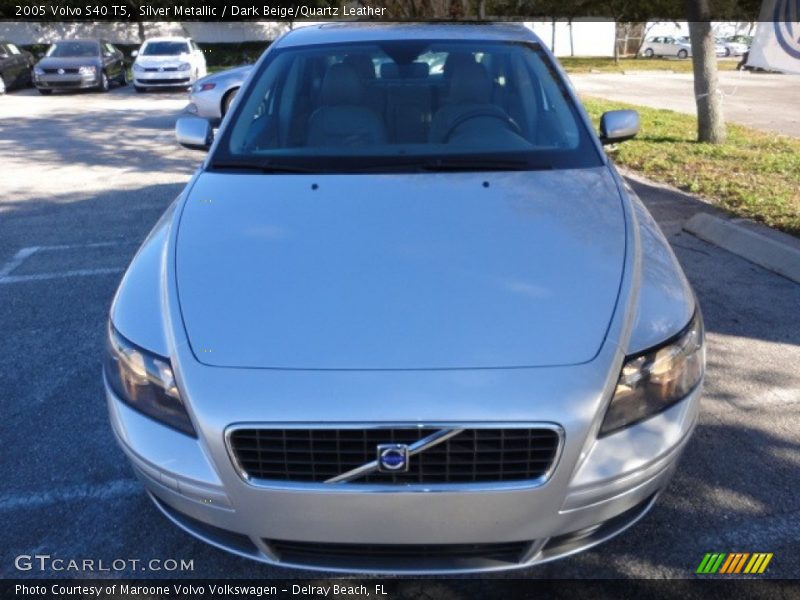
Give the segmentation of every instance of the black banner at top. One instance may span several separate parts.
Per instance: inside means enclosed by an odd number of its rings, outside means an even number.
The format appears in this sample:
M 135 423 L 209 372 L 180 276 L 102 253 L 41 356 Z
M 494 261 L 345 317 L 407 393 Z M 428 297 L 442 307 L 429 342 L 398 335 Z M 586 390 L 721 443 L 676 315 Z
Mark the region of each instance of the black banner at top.
M 299 2 L 280 0 L 235 0 L 224 2 L 209 0 L 0 0 L 0 20 L 41 21 L 262 21 L 331 20 L 352 19 L 394 21 L 445 20 L 505 20 L 591 19 L 636 22 L 659 20 L 687 20 L 688 5 L 698 5 L 703 19 L 719 21 L 758 21 L 762 0 L 307 0 Z

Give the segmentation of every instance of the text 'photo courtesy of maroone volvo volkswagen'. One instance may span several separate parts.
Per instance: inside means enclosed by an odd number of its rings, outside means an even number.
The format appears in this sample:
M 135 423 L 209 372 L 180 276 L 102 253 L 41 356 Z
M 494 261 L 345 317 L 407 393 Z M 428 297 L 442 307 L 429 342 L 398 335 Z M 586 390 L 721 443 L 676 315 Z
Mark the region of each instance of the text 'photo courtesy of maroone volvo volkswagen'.
M 175 524 L 205 541 L 240 555 L 276 565 L 351 572 L 432 573 L 510 569 L 541 563 L 591 547 L 624 530 L 643 516 L 665 489 L 695 424 L 705 363 L 703 325 L 696 299 L 670 247 L 650 215 L 604 154 L 602 144 L 631 139 L 640 127 L 635 111 L 606 112 L 597 135 L 553 56 L 528 29 L 515 25 L 339 24 L 299 28 L 276 40 L 257 62 L 215 136 L 206 120 L 186 116 L 175 125 L 178 142 L 208 151 L 205 161 L 147 238 L 126 272 L 111 308 L 104 375 L 112 429 L 157 507 Z

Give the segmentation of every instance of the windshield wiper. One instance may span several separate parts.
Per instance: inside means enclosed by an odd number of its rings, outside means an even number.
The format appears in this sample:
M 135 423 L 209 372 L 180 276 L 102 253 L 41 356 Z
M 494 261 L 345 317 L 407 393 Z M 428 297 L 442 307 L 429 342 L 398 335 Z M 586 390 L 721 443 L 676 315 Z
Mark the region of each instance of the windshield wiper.
M 477 159 L 473 158 L 465 159 L 450 158 L 446 159 L 437 159 L 433 161 L 421 162 L 419 165 L 420 170 L 440 172 L 455 171 L 516 171 L 539 170 L 548 170 L 552 169 L 552 165 L 540 164 L 534 164 L 526 160 L 496 159 Z
M 321 172 L 317 169 L 313 169 L 305 167 L 273 162 L 269 160 L 263 161 L 214 161 L 211 168 L 218 169 L 247 170 L 252 172 L 269 173 L 306 174 L 313 174 Z

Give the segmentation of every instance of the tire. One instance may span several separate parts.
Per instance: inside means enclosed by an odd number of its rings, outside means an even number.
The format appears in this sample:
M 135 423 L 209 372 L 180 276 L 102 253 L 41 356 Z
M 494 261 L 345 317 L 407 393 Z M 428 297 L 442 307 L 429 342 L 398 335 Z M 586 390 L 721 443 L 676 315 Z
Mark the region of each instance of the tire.
M 233 100 L 238 92 L 239 88 L 235 88 L 228 91 L 223 98 L 221 105 L 221 117 L 224 117 L 227 113 Z
M 647 58 L 653 58 L 654 56 L 654 52 L 652 48 L 647 48 L 644 53 L 644 56 Z
M 688 53 L 687 50 L 683 49 L 682 49 L 678 51 L 677 56 L 680 59 L 685 59 L 688 57 Z
M 128 79 L 128 75 L 127 68 L 123 67 L 121 75 L 118 81 L 119 85 L 123 87 L 127 86 L 129 82 Z
M 97 91 L 104 93 L 108 92 L 110 88 L 110 82 L 107 75 L 105 71 L 101 71 L 101 80 L 98 86 Z
M 138 93 L 145 93 L 147 90 L 147 88 L 135 85 L 134 86 L 135 92 Z
M 46 89 L 38 88 L 38 90 L 39 94 L 44 95 L 49 95 L 53 92 L 52 91 L 51 89 Z

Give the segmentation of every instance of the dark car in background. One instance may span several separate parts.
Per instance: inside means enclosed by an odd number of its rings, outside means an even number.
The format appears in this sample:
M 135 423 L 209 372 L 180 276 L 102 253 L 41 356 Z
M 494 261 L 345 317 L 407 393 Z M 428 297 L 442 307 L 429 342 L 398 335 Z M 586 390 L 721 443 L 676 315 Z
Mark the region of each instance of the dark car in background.
M 29 86 L 32 82 L 32 68 L 35 62 L 33 55 L 29 52 L 22 50 L 14 44 L 9 42 L 0 40 L 0 94 L 4 94 L 9 89 Z
M 56 89 L 70 90 L 83 89 L 93 89 L 103 92 L 108 92 L 112 82 L 127 86 L 128 78 L 123 53 L 110 43 L 104 40 L 64 40 L 53 43 L 45 55 L 34 67 L 34 83 L 41 94 L 49 94 Z

